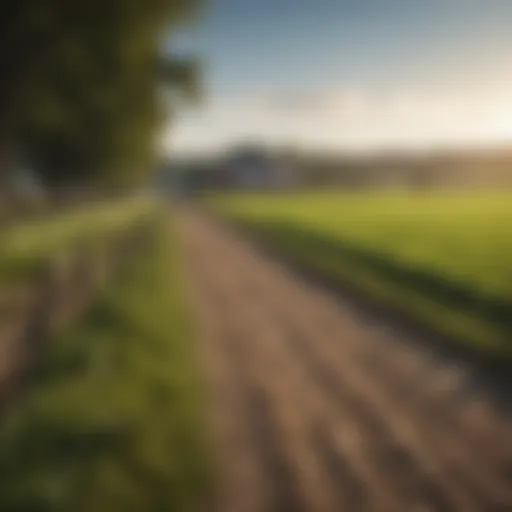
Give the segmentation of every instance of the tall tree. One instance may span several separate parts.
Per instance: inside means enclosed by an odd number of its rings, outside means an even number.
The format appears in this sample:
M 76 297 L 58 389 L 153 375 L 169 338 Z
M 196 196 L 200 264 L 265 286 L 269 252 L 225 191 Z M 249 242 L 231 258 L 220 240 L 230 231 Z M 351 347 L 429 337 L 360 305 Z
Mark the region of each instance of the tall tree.
M 0 64 L 5 71 L 0 87 L 0 106 L 5 114 L 0 123 L 0 141 L 7 147 L 15 147 L 37 168 L 48 185 L 93 183 L 114 186 L 124 186 L 139 182 L 151 167 L 157 130 L 169 112 L 176 108 L 180 92 L 195 92 L 198 71 L 195 64 L 161 52 L 165 42 L 175 30 L 188 22 L 197 10 L 197 4 L 188 0 L 88 0 L 80 3 L 67 0 L 4 0 L 8 10 L 0 23 Z M 14 55 L 6 51 L 8 47 L 15 48 Z M 173 93 L 163 94 L 164 86 Z

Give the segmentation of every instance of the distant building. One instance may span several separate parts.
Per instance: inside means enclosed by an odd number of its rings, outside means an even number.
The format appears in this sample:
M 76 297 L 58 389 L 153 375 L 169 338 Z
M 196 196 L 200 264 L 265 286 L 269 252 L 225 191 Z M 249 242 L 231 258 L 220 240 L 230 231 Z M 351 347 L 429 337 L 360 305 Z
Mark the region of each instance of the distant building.
M 266 151 L 256 147 L 246 147 L 235 151 L 230 155 L 218 166 L 217 173 L 220 183 L 231 188 L 255 190 L 276 189 L 291 188 L 295 183 L 295 174 L 290 164 Z

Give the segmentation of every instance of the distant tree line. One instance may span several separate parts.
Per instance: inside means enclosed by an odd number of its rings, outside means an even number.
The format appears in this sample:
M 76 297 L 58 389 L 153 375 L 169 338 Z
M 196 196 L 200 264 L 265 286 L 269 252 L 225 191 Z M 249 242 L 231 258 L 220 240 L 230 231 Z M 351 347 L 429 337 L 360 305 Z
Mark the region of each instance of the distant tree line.
M 385 152 L 374 154 L 348 155 L 292 149 L 268 151 L 272 159 L 276 160 L 278 166 L 282 164 L 294 175 L 290 186 L 294 188 L 314 188 L 337 187 L 351 189 L 393 187 L 421 190 L 442 187 L 469 187 L 473 186 L 500 187 L 512 187 L 512 149 L 505 147 L 481 150 L 465 148 L 459 150 L 448 150 L 425 153 Z M 225 179 L 226 163 L 229 159 L 230 152 L 220 158 L 195 161 L 182 161 L 173 169 L 173 175 L 179 167 L 180 184 L 189 189 L 229 188 L 229 183 Z

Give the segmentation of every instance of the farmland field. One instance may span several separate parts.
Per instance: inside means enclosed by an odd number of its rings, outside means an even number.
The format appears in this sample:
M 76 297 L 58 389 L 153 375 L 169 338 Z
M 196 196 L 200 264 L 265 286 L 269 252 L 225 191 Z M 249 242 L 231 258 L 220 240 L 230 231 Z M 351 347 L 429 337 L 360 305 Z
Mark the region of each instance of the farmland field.
M 493 357 L 510 357 L 512 353 L 512 240 L 510 233 L 512 222 L 512 197 L 510 193 L 436 191 L 427 193 L 387 192 L 358 193 L 236 194 L 212 197 L 209 202 L 216 212 L 256 234 L 283 254 L 331 278 L 353 285 L 375 299 L 395 308 L 483 354 Z

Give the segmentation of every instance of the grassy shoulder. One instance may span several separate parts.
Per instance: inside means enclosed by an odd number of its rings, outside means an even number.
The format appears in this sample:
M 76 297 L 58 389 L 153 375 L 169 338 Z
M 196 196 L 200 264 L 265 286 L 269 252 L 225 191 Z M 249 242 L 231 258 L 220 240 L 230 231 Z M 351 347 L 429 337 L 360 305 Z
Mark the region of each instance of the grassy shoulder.
M 52 340 L 35 376 L 35 381 L 25 399 L 3 419 L 0 430 L 0 510 L 41 512 L 76 511 L 194 511 L 207 490 L 209 473 L 201 414 L 201 396 L 193 361 L 193 335 L 184 305 L 176 251 L 168 226 L 160 228 L 143 255 L 125 277 L 102 299 L 78 325 L 61 333 Z
M 269 208 L 259 214 L 255 209 L 258 205 L 248 202 L 252 209 L 248 215 L 243 208 L 238 209 L 222 199 L 209 203 L 217 212 L 243 229 L 257 236 L 260 241 L 276 250 L 290 261 L 309 269 L 330 282 L 352 287 L 366 296 L 442 335 L 461 350 L 492 362 L 512 364 L 512 327 L 509 304 L 506 300 L 491 296 L 432 272 L 412 268 L 398 261 L 350 242 L 324 228 L 318 229 L 293 217 L 293 213 L 280 214 Z

